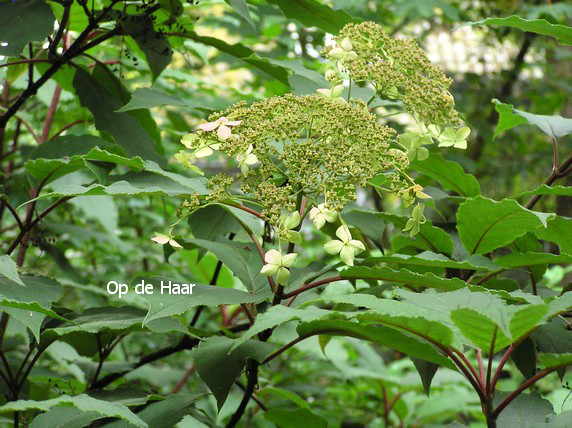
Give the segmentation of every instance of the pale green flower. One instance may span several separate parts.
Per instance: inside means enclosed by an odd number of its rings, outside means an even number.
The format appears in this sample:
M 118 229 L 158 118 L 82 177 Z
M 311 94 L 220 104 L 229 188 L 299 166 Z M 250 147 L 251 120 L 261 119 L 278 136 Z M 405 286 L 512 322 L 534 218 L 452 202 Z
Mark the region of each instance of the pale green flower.
M 429 155 L 429 151 L 425 148 L 421 146 L 428 145 L 433 143 L 432 139 L 430 135 L 426 133 L 410 131 L 400 135 L 400 143 L 408 149 L 407 155 L 410 161 L 414 160 L 416 158 L 421 161 L 427 159 Z
M 450 147 L 452 146 L 456 148 L 463 149 L 467 149 L 467 142 L 466 140 L 469 135 L 471 131 L 469 127 L 462 127 L 456 130 L 456 129 L 451 127 L 447 127 L 442 133 L 439 137 L 439 147 Z
M 341 259 L 346 265 L 353 266 L 355 256 L 365 250 L 365 246 L 361 241 L 352 239 L 351 233 L 347 225 L 342 225 L 336 230 L 336 235 L 340 240 L 331 240 L 324 245 L 324 248 L 327 253 L 334 255 L 339 253 Z
M 193 155 L 191 155 L 183 150 L 181 150 L 176 154 L 174 155 L 175 161 L 176 160 L 184 165 L 193 171 L 202 176 L 205 174 L 198 168 L 198 167 L 193 164 L 196 160 L 196 157 Z
M 292 267 L 296 261 L 297 255 L 296 253 L 290 253 L 283 256 L 279 251 L 272 249 L 265 254 L 265 259 L 266 264 L 261 268 L 261 273 L 267 276 L 272 276 L 276 275 L 276 278 L 279 284 L 285 285 L 290 275 L 290 271 L 288 269 Z
M 258 162 L 257 156 L 252 153 L 253 149 L 253 145 L 250 145 L 245 153 L 242 153 L 237 156 L 237 160 L 243 176 L 246 177 L 249 175 L 250 167 Z
M 412 217 L 408 221 L 403 231 L 410 231 L 410 236 L 413 237 L 418 234 L 420 230 L 420 226 L 426 222 L 426 218 L 424 215 L 424 211 L 425 205 L 419 204 L 412 210 Z
M 212 122 L 204 123 L 199 125 L 198 128 L 204 131 L 209 132 L 217 130 L 217 136 L 220 140 L 225 141 L 231 136 L 232 132 L 231 127 L 238 126 L 242 121 L 229 121 L 227 117 L 224 116 Z
M 220 143 L 216 141 L 212 140 L 204 139 L 195 133 L 189 133 L 181 138 L 181 142 L 186 148 L 194 150 L 193 156 L 200 158 L 207 157 L 213 154 L 214 150 L 220 150 Z
M 287 240 L 289 242 L 296 244 L 300 244 L 302 241 L 302 235 L 298 231 L 294 230 L 300 224 L 301 218 L 299 213 L 300 212 L 296 211 L 288 215 L 283 214 L 280 218 L 279 223 L 279 232 L 280 238 Z
M 161 245 L 164 245 L 168 243 L 172 247 L 175 249 L 182 249 L 183 247 L 175 240 L 171 237 L 166 235 L 155 232 L 155 235 L 151 240 Z
M 337 212 L 326 207 L 326 205 L 322 203 L 317 206 L 312 208 L 309 213 L 309 218 L 314 224 L 317 229 L 321 229 L 326 222 L 332 223 L 336 221 L 337 217 Z
M 328 89 L 323 88 L 317 90 L 318 93 L 326 98 L 333 99 L 331 100 L 343 101 L 343 98 L 341 96 L 343 92 L 344 88 L 342 84 L 338 84 L 340 85 L 334 85 L 332 88 Z

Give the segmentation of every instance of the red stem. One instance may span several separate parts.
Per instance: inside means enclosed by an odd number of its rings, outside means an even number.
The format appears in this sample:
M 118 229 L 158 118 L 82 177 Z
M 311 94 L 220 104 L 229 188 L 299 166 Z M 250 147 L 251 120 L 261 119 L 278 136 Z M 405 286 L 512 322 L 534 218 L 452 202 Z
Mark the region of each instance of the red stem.
M 328 278 L 314 282 L 309 284 L 305 284 L 293 291 L 282 295 L 282 299 L 287 299 L 296 296 L 301 293 L 308 290 L 333 282 L 342 280 L 346 279 L 340 276 L 334 276 L 329 278 Z

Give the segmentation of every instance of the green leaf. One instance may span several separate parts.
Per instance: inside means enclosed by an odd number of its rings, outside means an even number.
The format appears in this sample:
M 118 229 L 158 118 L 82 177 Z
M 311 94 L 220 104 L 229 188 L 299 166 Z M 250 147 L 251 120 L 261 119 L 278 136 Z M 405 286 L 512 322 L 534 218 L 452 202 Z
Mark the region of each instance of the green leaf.
M 187 104 L 179 98 L 151 88 L 137 88 L 132 95 L 131 100 L 116 112 L 126 112 L 141 109 L 147 109 L 155 107 L 167 105 L 172 106 L 187 106 Z
M 297 394 L 291 391 L 285 389 L 273 387 L 266 387 L 257 391 L 257 395 L 270 395 L 285 399 L 294 402 L 299 408 L 304 409 L 311 410 L 310 406 L 307 401 L 302 398 Z
M 422 161 L 416 160 L 411 163 L 411 168 L 426 176 L 430 177 L 440 183 L 444 189 L 451 190 L 462 196 L 469 197 L 479 196 L 481 192 L 480 186 L 476 178 L 472 175 L 465 173 L 463 169 L 458 163 L 445 160 L 440 154 L 435 153 L 431 153 L 429 157 Z
M 341 278 L 352 279 L 378 280 L 397 285 L 406 284 L 410 286 L 426 287 L 450 291 L 469 287 L 469 284 L 457 278 L 450 278 L 452 279 L 438 277 L 431 273 L 419 274 L 405 269 L 395 270 L 386 267 L 378 268 L 360 266 L 348 268 L 340 272 Z
M 269 0 L 269 3 L 273 4 L 279 7 L 283 13 L 287 18 L 297 20 L 303 25 L 307 27 L 317 27 L 328 33 L 337 34 L 343 26 L 351 22 L 358 21 L 341 9 L 336 10 L 315 0 Z
M 149 428 L 175 427 L 179 422 L 195 408 L 195 403 L 197 399 L 197 395 L 181 394 L 170 395 L 164 399 L 148 404 L 144 409 L 137 413 L 137 416 L 146 423 Z M 130 428 L 132 425 L 126 421 L 121 421 L 104 425 L 107 428 Z
M 559 318 L 555 318 L 546 324 L 541 326 L 532 333 L 531 337 L 535 343 L 540 352 L 545 353 L 572 353 L 572 331 L 569 330 L 567 322 L 563 319 Z
M 572 353 L 560 353 L 556 354 L 539 354 L 538 359 L 539 364 L 546 368 L 552 369 L 564 367 L 572 365 Z
M 179 240 L 177 241 L 187 249 L 192 249 L 196 247 L 202 248 L 211 252 L 231 270 L 242 282 L 245 287 L 250 291 L 258 291 L 264 287 L 268 287 L 268 281 L 266 276 L 261 274 L 262 262 L 258 253 L 253 244 L 234 242 L 221 238 L 220 241 L 210 241 L 202 239 L 191 239 Z
M 453 310 L 450 315 L 452 320 L 464 336 L 470 340 L 475 346 L 487 352 L 491 349 L 491 345 L 494 339 L 493 353 L 517 341 L 543 322 L 544 317 L 548 310 L 546 304 L 521 306 L 516 310 L 511 306 L 503 306 L 500 311 L 481 310 L 477 307 L 457 309 Z
M 557 255 L 549 253 L 526 252 L 528 253 L 514 253 L 500 257 L 494 260 L 496 264 L 504 268 L 510 269 L 525 266 L 529 266 L 551 264 L 572 263 L 572 255 L 564 254 Z
M 160 163 L 165 162 L 155 149 L 156 144 L 145 128 L 144 124 L 135 116 L 128 112 L 122 113 L 117 111 L 125 104 L 122 99 L 111 91 L 110 87 L 106 86 L 95 77 L 96 72 L 103 74 L 109 79 L 115 79 L 114 75 L 108 76 L 108 71 L 101 71 L 96 65 L 93 76 L 83 69 L 77 69 L 74 77 L 73 84 L 82 106 L 88 108 L 94 116 L 97 129 L 112 136 L 115 142 L 124 148 L 129 156 L 139 156 L 144 159 L 149 159 Z M 122 83 L 116 83 L 119 87 Z
M 77 184 L 72 184 L 58 183 L 58 185 L 52 184 L 52 192 L 45 193 L 38 197 L 37 200 L 58 197 L 85 196 L 101 195 L 118 196 L 190 196 L 196 193 L 203 194 L 209 193 L 206 187 L 206 180 L 202 178 L 189 178 L 162 170 L 157 166 L 153 169 L 149 168 L 149 160 L 146 164 L 146 170 L 138 173 L 132 172 L 121 175 L 108 177 L 111 184 L 107 185 L 95 184 L 84 186 Z
M 419 373 L 426 395 L 429 397 L 430 393 L 431 384 L 434 377 L 439 367 L 437 364 L 427 361 L 423 359 L 413 357 L 412 360 L 418 373 Z
M 548 195 L 565 196 L 572 197 L 572 187 L 568 186 L 548 186 L 544 184 L 530 191 L 522 192 L 517 194 L 512 198 L 514 199 L 522 197 L 529 197 L 535 195 Z
M 12 1 L 5 1 L 0 4 L 0 55 L 17 57 L 28 43 L 36 41 L 39 42 L 44 40 L 53 32 L 55 17 L 51 9 L 44 1 L 38 0 L 20 0 L 16 2 Z
M 400 265 L 422 266 L 444 268 L 476 270 L 493 271 L 499 270 L 499 266 L 494 263 L 489 259 L 483 256 L 477 255 L 472 255 L 460 261 L 453 260 L 443 255 L 429 251 L 425 251 L 416 255 L 398 254 L 376 257 L 372 257 L 364 260 L 364 264 L 383 262 L 388 263 L 394 263 Z
M 414 305 L 408 303 L 384 299 L 380 299 L 370 295 L 362 294 L 352 294 L 350 295 L 340 295 L 321 297 L 315 301 L 321 301 L 350 304 L 356 306 L 361 306 L 371 309 L 370 313 L 358 316 L 373 322 L 399 329 L 410 333 L 422 338 L 448 347 L 452 343 L 453 337 L 453 333 L 451 329 L 438 321 L 433 321 L 434 317 L 429 311 L 424 311 L 420 308 Z
M 231 55 L 260 70 L 266 73 L 285 85 L 289 86 L 287 71 L 283 68 L 272 64 L 266 59 L 261 57 L 252 50 L 245 46 L 239 43 L 232 45 L 230 45 L 223 41 L 212 37 L 200 36 L 193 32 L 186 32 L 183 36 L 205 45 L 212 46 L 224 53 Z
M 92 163 L 104 166 L 124 165 L 135 171 L 142 171 L 146 166 L 140 157 L 127 158 L 107 151 L 98 147 L 93 147 L 87 153 L 61 155 L 62 151 L 58 149 L 59 141 L 57 139 L 50 143 L 45 143 L 37 148 L 54 145 L 54 154 L 48 153 L 48 150 L 42 150 L 41 153 L 32 152 L 30 159 L 26 164 L 26 171 L 38 182 L 43 182 L 48 183 L 77 170 L 88 168 L 88 164 Z M 68 144 L 81 143 L 82 137 L 71 137 L 62 137 L 61 141 L 69 148 Z M 79 151 L 78 149 L 72 151 Z
M 293 308 L 286 306 L 279 305 L 270 307 L 266 312 L 260 314 L 256 317 L 255 322 L 236 342 L 233 349 L 244 343 L 252 337 L 264 331 L 294 320 L 305 322 L 313 321 L 320 318 L 330 315 L 330 311 L 325 310 L 314 307 L 308 307 L 303 309 Z
M 528 379 L 536 374 L 536 354 L 535 345 L 533 341 L 528 337 L 521 342 L 514 350 L 511 354 L 511 358 L 520 372 Z
M 231 206 L 220 204 L 212 204 L 199 209 L 192 213 L 189 217 L 188 222 L 194 237 L 204 240 L 210 241 L 219 236 L 235 233 L 242 229 L 241 223 L 249 228 L 255 235 L 262 231 L 262 223 L 257 217 L 242 210 Z M 209 227 L 204 227 L 207 223 Z
M 479 196 L 461 204 L 457 213 L 457 229 L 459 233 L 459 237 L 467 250 L 472 254 L 484 254 L 503 246 L 510 244 L 515 239 L 548 224 L 547 221 L 555 215 L 531 211 L 526 209 L 513 200 L 506 199 L 499 202 Z
M 221 409 L 235 380 L 244 369 L 247 359 L 254 359 L 260 363 L 273 351 L 273 345 L 255 340 L 252 340 L 233 348 L 235 341 L 226 337 L 211 337 L 202 342 L 197 349 L 193 350 L 191 354 L 198 374 L 205 383 L 216 398 L 219 410 Z
M 360 210 L 350 210 L 341 214 L 341 216 L 347 224 L 360 230 L 360 232 L 372 239 L 376 245 L 381 245 L 382 236 L 385 229 L 385 223 L 376 215 L 378 213 Z
M 25 285 L 22 281 L 18 273 L 18 268 L 15 262 L 11 258 L 10 256 L 6 255 L 2 255 L 0 258 L 0 275 L 6 278 L 15 283 L 25 287 Z
M 413 337 L 407 335 L 394 328 L 384 326 L 382 327 L 368 326 L 353 322 L 340 320 L 330 321 L 322 321 L 321 320 L 301 324 L 297 327 L 297 331 L 300 337 L 308 337 L 316 335 L 346 336 L 368 341 L 382 345 L 406 354 L 432 363 L 451 368 L 455 368 L 452 363 L 432 346 Z
M 547 116 L 549 115 L 539 115 L 528 113 L 524 111 L 515 109 L 512 105 L 504 104 L 494 98 L 493 101 L 496 105 L 495 108 L 499 114 L 499 123 L 496 128 L 494 136 L 503 131 L 514 127 L 520 124 L 527 123 L 535 125 L 552 138 L 556 139 L 566 135 L 572 132 L 572 119 L 565 118 L 559 115 Z
M 235 11 L 242 18 L 249 24 L 253 31 L 257 31 L 256 26 L 248 9 L 247 4 L 245 0 L 225 0 Z
M 26 287 L 24 287 L 0 275 L 0 306 L 2 310 L 8 312 L 23 323 L 30 328 L 35 336 L 39 338 L 39 329 L 46 315 L 59 319 L 65 320 L 51 309 L 53 303 L 59 300 L 63 293 L 62 289 L 58 282 L 48 278 L 43 277 L 25 276 L 20 277 Z
M 123 33 L 132 37 L 135 41 L 145 56 L 154 80 L 158 77 L 165 68 L 170 64 L 172 56 L 172 52 L 167 35 L 155 31 L 153 18 L 148 14 L 131 15 L 117 10 L 111 10 L 110 14 L 118 23 Z
M 161 281 L 168 283 L 169 280 L 164 278 L 152 278 L 145 279 L 145 283 L 150 283 L 154 285 L 154 290 L 153 294 L 146 294 L 142 297 L 149 303 L 149 309 L 144 321 L 144 325 L 156 319 L 182 314 L 196 306 L 210 306 L 231 305 L 245 303 L 259 303 L 268 299 L 270 296 L 270 292 L 249 293 L 235 289 L 196 284 L 192 289 L 192 294 L 188 295 L 181 295 L 166 293 L 162 294 L 161 289 Z M 172 280 L 173 283 L 181 283 L 181 281 Z M 142 279 L 140 277 L 136 283 L 140 283 Z
M 504 18 L 489 18 L 475 22 L 469 22 L 463 25 L 486 25 L 510 27 L 519 29 L 526 32 L 530 32 L 555 38 L 559 42 L 566 45 L 572 45 L 572 28 L 564 25 L 552 24 L 543 19 L 527 20 L 515 15 Z
M 546 228 L 539 228 L 533 233 L 540 239 L 556 243 L 559 247 L 561 252 L 572 254 L 572 239 L 569 238 L 572 236 L 572 218 L 557 216 L 555 219 L 549 222 Z
M 325 428 L 329 426 L 327 420 L 307 409 L 278 409 L 274 408 L 264 413 L 264 419 L 274 424 L 280 428 L 296 428 L 300 427 L 311 428 Z
M 0 413 L 5 413 L 35 409 L 43 411 L 47 411 L 56 406 L 65 405 L 74 407 L 85 412 L 93 412 L 106 417 L 114 417 L 122 419 L 137 427 L 147 427 L 148 425 L 139 417 L 130 411 L 129 408 L 121 404 L 98 400 L 85 394 L 81 394 L 76 396 L 71 396 L 63 395 L 53 399 L 43 401 L 21 400 L 10 402 L 0 407 Z
M 517 396 L 499 415 L 497 419 L 497 427 L 526 428 L 545 423 L 548 416 L 554 414 L 553 406 L 551 402 L 543 398 L 537 393 L 526 394 L 522 393 Z M 508 397 L 508 393 L 497 391 L 494 398 L 495 407 Z
M 437 227 L 433 226 L 431 221 L 427 220 L 420 228 L 420 232 L 415 236 L 414 241 L 420 244 L 425 249 L 430 250 L 436 253 L 442 253 L 450 256 L 453 252 L 454 248 L 454 244 L 448 233 Z M 402 216 L 383 212 L 376 214 L 382 219 L 393 224 L 401 230 L 405 227 L 409 219 L 409 216 Z

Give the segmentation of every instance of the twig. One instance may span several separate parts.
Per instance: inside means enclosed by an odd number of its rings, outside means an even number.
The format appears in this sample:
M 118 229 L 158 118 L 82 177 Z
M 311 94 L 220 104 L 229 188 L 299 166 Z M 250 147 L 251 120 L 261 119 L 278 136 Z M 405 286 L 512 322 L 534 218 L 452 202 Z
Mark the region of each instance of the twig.
M 561 164 L 559 168 L 551 173 L 544 182 L 545 185 L 549 186 L 556 180 L 565 176 L 570 173 L 572 170 L 568 168 L 572 165 L 572 155 Z M 525 206 L 528 209 L 532 209 L 540 199 L 543 195 L 537 194 L 539 195 L 533 195 L 529 200 Z

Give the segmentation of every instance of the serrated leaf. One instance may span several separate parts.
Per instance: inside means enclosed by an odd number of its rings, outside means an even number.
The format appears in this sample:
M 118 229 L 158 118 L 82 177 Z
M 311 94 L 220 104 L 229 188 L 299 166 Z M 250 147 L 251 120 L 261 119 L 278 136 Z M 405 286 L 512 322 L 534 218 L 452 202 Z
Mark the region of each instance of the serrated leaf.
M 509 27 L 516 28 L 525 31 L 552 37 L 559 41 L 561 43 L 567 45 L 572 45 L 572 28 L 564 25 L 554 24 L 550 23 L 544 19 L 527 20 L 515 15 L 504 18 L 487 18 L 483 20 L 475 22 L 469 22 L 463 25 L 487 25 Z
M 476 178 L 472 175 L 466 173 L 458 163 L 445 160 L 440 154 L 434 153 L 430 153 L 429 157 L 422 161 L 416 160 L 411 163 L 411 168 L 426 176 L 438 181 L 444 189 L 451 190 L 462 196 L 469 197 L 479 196 L 481 192 L 480 186 Z
M 15 283 L 25 287 L 25 285 L 21 279 L 18 273 L 18 268 L 15 262 L 11 258 L 10 256 L 6 255 L 2 255 L 0 258 L 0 275 L 6 278 Z
M 255 323 L 245 332 L 241 336 L 234 345 L 233 350 L 244 343 L 252 337 L 264 331 L 294 320 L 305 322 L 312 321 L 330 315 L 330 311 L 320 309 L 313 307 L 308 307 L 304 309 L 293 308 L 286 306 L 278 305 L 270 308 L 265 312 L 258 315 L 255 320 Z
M 439 321 L 434 321 L 435 317 L 428 311 L 424 311 L 420 308 L 408 303 L 384 299 L 380 299 L 370 295 L 362 294 L 352 294 L 350 295 L 340 295 L 321 297 L 315 301 L 322 301 L 349 304 L 360 307 L 365 307 L 372 310 L 368 313 L 364 313 L 363 317 L 368 320 L 405 331 L 430 341 L 438 343 L 444 346 L 449 346 L 453 340 L 453 331 Z
M 549 222 L 546 228 L 539 228 L 534 231 L 534 234 L 540 239 L 556 243 L 559 247 L 561 252 L 572 254 L 572 239 L 569 238 L 572 236 L 572 218 L 558 216 Z
M 437 227 L 433 226 L 431 221 L 427 220 L 420 228 L 420 232 L 414 237 L 415 242 L 417 242 L 425 249 L 438 253 L 442 253 L 448 255 L 452 255 L 454 248 L 454 244 L 448 233 Z M 402 216 L 383 212 L 376 215 L 385 221 L 392 223 L 401 230 L 405 227 L 409 219 L 409 216 Z
M 388 263 L 393 263 L 401 265 L 421 266 L 460 269 L 494 271 L 500 268 L 488 258 L 478 255 L 471 255 L 464 259 L 459 261 L 451 259 L 442 254 L 435 253 L 430 251 L 425 251 L 416 255 L 398 254 L 399 253 L 386 256 L 374 257 L 363 260 L 364 264 L 383 262 Z
M 297 428 L 302 426 L 306 428 L 325 428 L 329 426 L 327 420 L 307 409 L 284 409 L 274 408 L 264 413 L 264 419 L 274 424 L 280 428 Z
M 267 299 L 272 295 L 268 292 L 251 293 L 229 288 L 196 284 L 192 289 L 192 294 L 188 295 L 181 295 L 165 293 L 161 294 L 161 281 L 169 282 L 169 280 L 162 278 L 151 278 L 145 279 L 145 283 L 150 283 L 154 285 L 154 290 L 153 294 L 147 294 L 143 295 L 144 299 L 149 303 L 149 309 L 145 318 L 143 324 L 147 324 L 154 320 L 174 315 L 178 315 L 182 314 L 196 306 L 210 306 L 231 305 L 245 303 L 259 303 Z M 173 280 L 174 284 L 182 282 Z M 139 278 L 138 282 L 142 282 Z
M 549 264 L 565 264 L 572 263 L 572 255 L 566 254 L 554 255 L 556 254 L 547 253 L 528 252 L 524 253 L 514 253 L 494 259 L 494 263 L 503 268 L 510 269 L 525 266 L 529 266 Z
M 0 407 L 0 413 L 5 413 L 35 409 L 43 411 L 47 411 L 56 406 L 65 405 L 72 406 L 84 412 L 93 412 L 106 417 L 114 417 L 122 419 L 138 427 L 146 427 L 148 426 L 142 419 L 132 412 L 125 405 L 95 399 L 85 394 L 81 394 L 76 396 L 71 396 L 63 395 L 53 399 L 43 401 L 21 400 L 10 402 Z
M 336 10 L 315 0 L 269 0 L 269 3 L 278 6 L 287 18 L 297 20 L 305 26 L 310 27 L 317 27 L 329 33 L 336 34 L 345 25 L 351 22 L 359 21 L 354 18 L 341 9 Z
M 309 337 L 315 335 L 346 336 L 368 341 L 386 346 L 399 352 L 431 362 L 445 367 L 454 368 L 452 363 L 432 346 L 413 337 L 407 335 L 395 329 L 388 327 L 377 327 L 364 325 L 354 322 L 340 320 L 330 321 L 323 321 L 319 320 L 300 324 L 296 329 L 300 337 Z
M 0 3 L 0 55 L 17 57 L 28 43 L 36 41 L 40 42 L 44 40 L 53 32 L 55 17 L 49 5 L 43 1 L 39 0 L 20 0 L 16 2 L 12 1 L 7 1 Z
M 468 200 L 461 204 L 457 213 L 457 229 L 459 233 L 459 237 L 467 250 L 472 254 L 484 254 L 501 247 L 509 244 L 519 237 L 524 235 L 541 227 L 546 227 L 547 223 L 555 215 L 531 211 L 523 207 L 513 200 L 505 199 L 499 202 L 479 196 Z
M 217 400 L 218 409 L 221 409 L 235 380 L 244 369 L 247 359 L 253 359 L 261 363 L 272 351 L 274 346 L 270 344 L 255 340 L 251 340 L 236 347 L 232 346 L 237 342 L 235 340 L 224 337 L 211 337 L 200 343 L 198 348 L 192 351 L 192 357 L 194 361 L 197 373 L 206 384 Z
M 530 191 L 522 192 L 517 194 L 512 198 L 529 197 L 535 195 L 544 195 L 567 196 L 572 196 L 572 186 L 548 186 L 544 184 Z
M 386 267 L 380 268 L 374 268 L 362 266 L 348 268 L 340 272 L 340 276 L 347 279 L 381 280 L 390 284 L 416 286 L 440 289 L 450 291 L 471 286 L 464 281 L 457 278 L 442 278 L 430 273 L 421 274 L 410 271 L 406 269 L 394 270 Z

